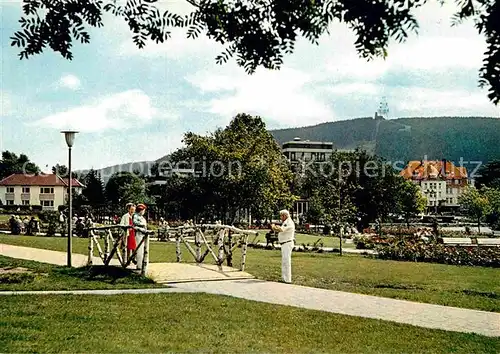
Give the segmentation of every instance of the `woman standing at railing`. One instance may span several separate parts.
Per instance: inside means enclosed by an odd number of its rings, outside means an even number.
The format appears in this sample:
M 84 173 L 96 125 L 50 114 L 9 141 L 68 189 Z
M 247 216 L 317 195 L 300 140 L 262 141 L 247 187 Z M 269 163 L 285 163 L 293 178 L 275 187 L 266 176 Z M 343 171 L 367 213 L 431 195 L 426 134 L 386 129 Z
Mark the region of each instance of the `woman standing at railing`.
M 136 248 L 135 230 L 132 227 L 124 231 L 127 233 L 126 238 L 126 245 L 127 259 L 129 259 L 135 250 Z M 136 207 L 134 203 L 127 203 L 127 213 L 122 216 L 120 223 L 120 225 L 125 226 L 133 226 L 133 217 Z M 133 260 L 132 261 L 133 263 L 137 263 Z
M 143 204 L 138 204 L 136 207 L 136 211 L 133 217 L 133 224 L 135 228 L 135 240 L 137 245 L 139 245 L 136 255 L 137 265 L 137 269 L 141 270 L 143 265 L 144 251 L 144 243 L 140 241 L 142 241 L 144 237 L 148 232 L 147 227 L 147 222 L 144 216 L 147 207 Z

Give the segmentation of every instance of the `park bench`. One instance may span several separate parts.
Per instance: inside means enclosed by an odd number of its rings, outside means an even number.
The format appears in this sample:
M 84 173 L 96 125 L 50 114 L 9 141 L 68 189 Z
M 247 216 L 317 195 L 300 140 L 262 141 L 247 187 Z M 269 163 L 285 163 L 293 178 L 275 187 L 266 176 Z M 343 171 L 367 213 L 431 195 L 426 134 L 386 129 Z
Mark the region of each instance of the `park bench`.
M 477 238 L 477 242 L 478 246 L 495 246 L 499 247 L 500 245 L 500 238 Z
M 443 238 L 443 244 L 448 245 L 454 245 L 463 246 L 472 245 L 472 241 L 471 238 Z
M 276 242 L 278 241 L 278 237 L 276 233 L 271 231 L 266 234 L 266 248 L 270 243 L 274 248 L 274 242 Z

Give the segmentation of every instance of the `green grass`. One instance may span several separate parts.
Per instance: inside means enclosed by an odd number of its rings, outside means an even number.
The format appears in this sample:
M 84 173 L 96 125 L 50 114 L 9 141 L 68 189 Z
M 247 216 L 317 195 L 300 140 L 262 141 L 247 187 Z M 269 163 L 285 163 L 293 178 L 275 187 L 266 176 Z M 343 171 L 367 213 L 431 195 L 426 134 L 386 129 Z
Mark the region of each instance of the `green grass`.
M 500 269 L 481 267 L 456 266 L 439 264 L 404 262 L 374 259 L 353 255 L 340 256 L 332 253 L 306 253 L 294 252 L 292 258 L 293 283 L 297 284 L 321 288 L 367 294 L 414 301 L 482 310 L 500 312 Z M 276 281 L 281 278 L 281 258 L 280 251 L 275 251 L 249 248 L 247 254 L 246 271 L 261 279 Z M 6 243 L 62 251 L 66 251 L 66 238 L 33 237 L 0 235 L 0 243 Z M 176 262 L 174 243 L 151 242 L 150 262 Z M 76 253 L 87 254 L 87 240 L 74 238 L 73 251 Z M 184 262 L 192 262 L 193 258 L 182 245 Z M 234 257 L 234 266 L 238 266 L 239 256 L 238 249 Z M 208 255 L 206 260 L 210 262 Z
M 36 262 L 0 256 L 0 268 L 15 267 L 21 267 L 29 269 L 33 273 L 20 275 L 0 275 L 0 290 L 4 291 L 27 290 L 57 290 L 80 289 L 107 289 L 140 288 L 158 286 L 152 280 L 142 277 L 134 272 L 117 267 L 106 267 L 100 266 L 76 268 L 70 268 L 57 266 Z
M 337 237 L 327 236 L 319 236 L 303 234 L 299 233 L 295 235 L 296 245 L 301 245 L 303 244 L 311 246 L 315 245 L 319 246 L 319 242 L 323 242 L 323 247 L 328 247 L 339 248 L 339 240 Z M 265 233 L 267 233 L 262 230 L 258 230 L 258 237 L 252 236 L 249 237 L 249 241 L 254 242 L 266 242 Z M 346 248 L 352 248 L 355 246 L 352 244 L 345 244 L 344 242 L 343 247 Z
M 500 342 L 497 338 L 427 329 L 378 320 L 360 318 L 257 302 L 222 296 L 203 294 L 174 294 L 95 296 L 11 296 L 2 298 L 0 305 L 0 346 L 3 352 L 147 352 L 174 352 L 241 353 L 258 352 L 291 353 L 331 352 L 352 353 L 496 353 L 500 351 Z

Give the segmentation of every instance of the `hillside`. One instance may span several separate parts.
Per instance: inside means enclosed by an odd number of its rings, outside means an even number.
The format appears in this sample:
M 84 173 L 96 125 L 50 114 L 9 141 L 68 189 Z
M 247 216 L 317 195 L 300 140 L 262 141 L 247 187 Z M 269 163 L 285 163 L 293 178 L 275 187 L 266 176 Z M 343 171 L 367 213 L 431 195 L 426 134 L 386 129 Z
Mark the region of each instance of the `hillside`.
M 280 144 L 296 137 L 306 140 L 332 141 L 338 149 L 351 149 L 357 147 L 363 147 L 393 162 L 398 161 L 405 163 L 409 160 L 434 159 L 448 159 L 457 163 L 461 160 L 465 161 L 479 161 L 486 163 L 494 159 L 500 159 L 500 119 L 496 118 L 474 117 L 446 117 L 424 118 L 403 118 L 388 120 L 375 120 L 371 118 L 364 118 L 319 124 L 314 126 L 270 131 Z

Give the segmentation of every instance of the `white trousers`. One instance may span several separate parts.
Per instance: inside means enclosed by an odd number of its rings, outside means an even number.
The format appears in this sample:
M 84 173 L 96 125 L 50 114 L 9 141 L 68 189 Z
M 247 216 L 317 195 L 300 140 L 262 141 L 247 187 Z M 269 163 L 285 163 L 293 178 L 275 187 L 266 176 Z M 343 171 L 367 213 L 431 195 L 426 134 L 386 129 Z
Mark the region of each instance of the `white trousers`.
M 292 281 L 291 257 L 293 248 L 294 248 L 294 241 L 290 241 L 292 242 L 288 242 L 281 245 L 282 263 L 282 277 L 283 281 L 287 283 L 291 283 Z
M 142 269 L 143 264 L 144 252 L 144 243 L 137 247 L 136 259 L 137 263 L 137 269 Z M 137 246 L 141 242 L 144 236 L 142 233 L 140 233 L 136 232 L 135 236 L 136 244 Z

